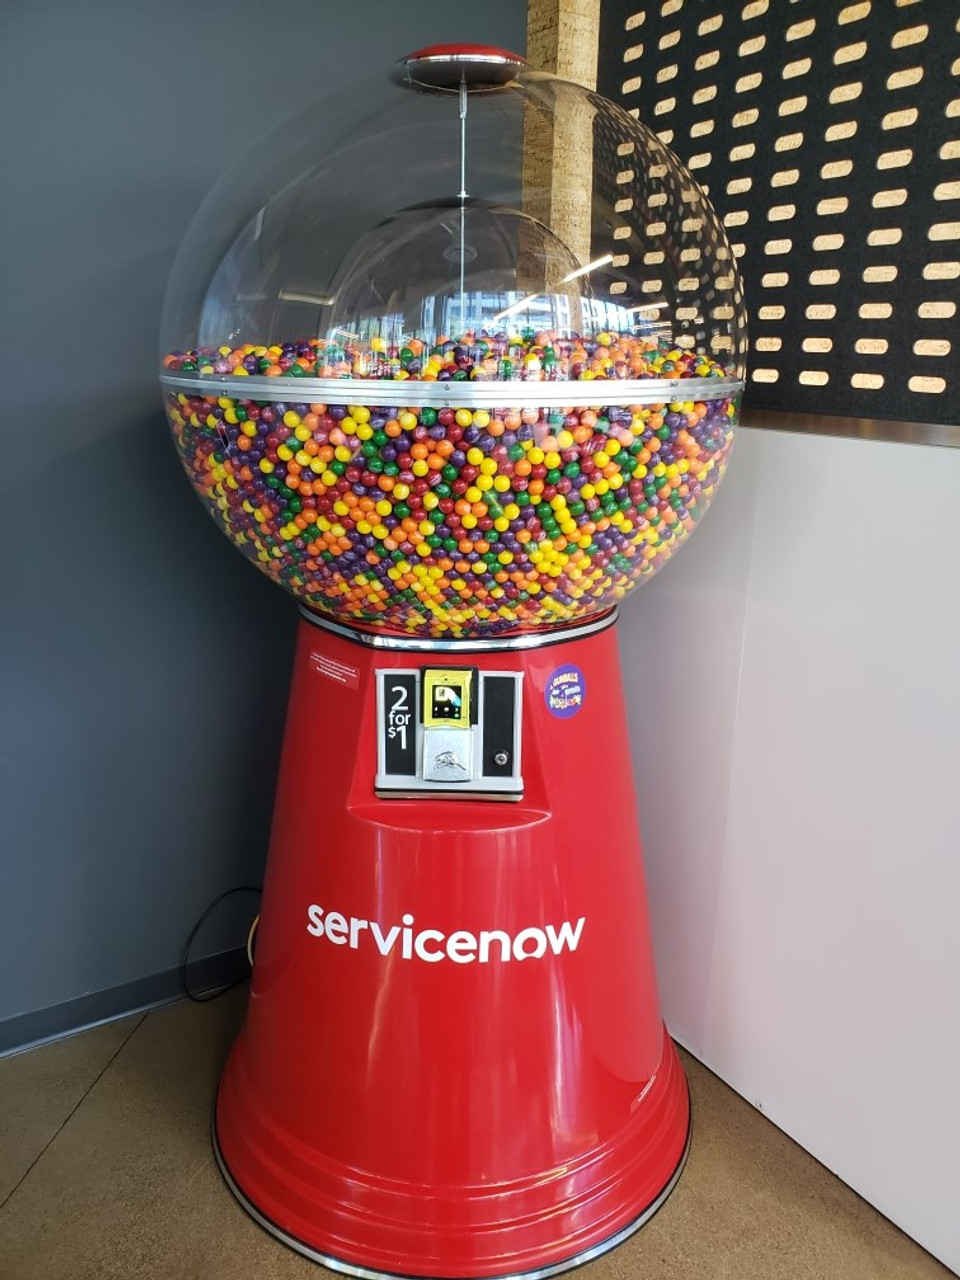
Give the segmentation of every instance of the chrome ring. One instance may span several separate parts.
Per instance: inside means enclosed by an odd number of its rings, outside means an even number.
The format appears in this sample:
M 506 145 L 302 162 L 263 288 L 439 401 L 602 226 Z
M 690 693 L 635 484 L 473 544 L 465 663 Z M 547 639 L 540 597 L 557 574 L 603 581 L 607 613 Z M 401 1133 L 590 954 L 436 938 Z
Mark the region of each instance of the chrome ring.
M 619 611 L 615 607 L 594 620 L 562 628 L 536 631 L 512 636 L 450 639 L 414 636 L 403 636 L 355 629 L 321 615 L 301 603 L 298 610 L 306 620 L 321 629 L 367 647 L 389 651 L 428 652 L 496 652 L 530 650 L 584 638 L 605 630 L 616 622 Z
M 744 381 L 733 378 L 645 379 L 612 379 L 551 381 L 481 381 L 435 382 L 408 380 L 344 378 L 339 379 L 217 375 L 184 376 L 162 372 L 159 380 L 167 389 L 208 396 L 258 401 L 351 404 L 375 406 L 462 408 L 548 407 L 662 404 L 674 401 L 708 401 L 729 399 L 743 392 Z

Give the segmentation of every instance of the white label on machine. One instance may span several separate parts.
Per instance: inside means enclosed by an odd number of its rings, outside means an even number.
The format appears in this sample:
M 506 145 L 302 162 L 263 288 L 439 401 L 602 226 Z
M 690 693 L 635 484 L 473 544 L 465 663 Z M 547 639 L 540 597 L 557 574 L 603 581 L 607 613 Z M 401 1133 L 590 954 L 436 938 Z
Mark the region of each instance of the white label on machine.
M 359 689 L 359 669 L 351 665 L 338 660 L 313 649 L 310 654 L 310 666 L 313 671 L 341 685 L 354 689 Z

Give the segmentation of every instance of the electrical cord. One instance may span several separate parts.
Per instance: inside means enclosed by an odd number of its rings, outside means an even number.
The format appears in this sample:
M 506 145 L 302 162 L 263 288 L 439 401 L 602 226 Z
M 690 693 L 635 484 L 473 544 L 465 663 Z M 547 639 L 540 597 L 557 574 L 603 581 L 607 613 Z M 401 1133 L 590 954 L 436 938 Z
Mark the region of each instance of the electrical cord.
M 188 980 L 188 968 L 190 951 L 197 935 L 205 922 L 220 903 L 230 896 L 239 893 L 255 893 L 259 895 L 262 891 L 259 886 L 238 886 L 223 892 L 208 905 L 190 931 L 183 949 L 180 966 L 181 982 L 186 996 L 193 1002 L 202 1003 L 211 1001 L 237 985 L 245 979 L 239 979 L 225 984 L 201 995 L 191 989 Z M 258 913 L 247 939 L 247 955 L 252 964 L 252 948 L 253 934 L 259 919 Z
M 258 927 L 261 913 L 257 913 L 252 922 L 247 937 L 246 950 L 248 961 L 252 970 L 254 964 L 255 946 L 255 937 Z

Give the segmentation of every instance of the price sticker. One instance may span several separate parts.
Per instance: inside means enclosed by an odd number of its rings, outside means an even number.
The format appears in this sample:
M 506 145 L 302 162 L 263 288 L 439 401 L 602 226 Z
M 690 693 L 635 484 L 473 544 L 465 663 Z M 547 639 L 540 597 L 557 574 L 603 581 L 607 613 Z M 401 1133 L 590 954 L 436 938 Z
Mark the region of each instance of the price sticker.
M 385 673 L 383 678 L 382 713 L 381 729 L 385 772 L 391 775 L 416 776 L 416 731 L 417 679 L 414 673 L 397 674 Z

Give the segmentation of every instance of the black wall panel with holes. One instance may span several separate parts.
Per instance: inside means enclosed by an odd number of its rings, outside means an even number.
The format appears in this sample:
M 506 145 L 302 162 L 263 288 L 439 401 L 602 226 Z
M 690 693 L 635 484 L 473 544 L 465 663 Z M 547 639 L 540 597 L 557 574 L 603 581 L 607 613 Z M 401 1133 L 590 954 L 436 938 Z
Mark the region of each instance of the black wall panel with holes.
M 691 170 L 723 218 L 744 279 L 751 345 L 746 408 L 955 424 L 960 418 L 960 7 L 952 0 L 865 0 L 827 4 L 813 0 L 602 0 L 598 89 L 653 128 Z

